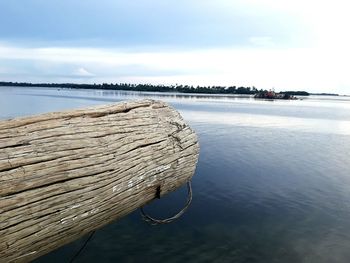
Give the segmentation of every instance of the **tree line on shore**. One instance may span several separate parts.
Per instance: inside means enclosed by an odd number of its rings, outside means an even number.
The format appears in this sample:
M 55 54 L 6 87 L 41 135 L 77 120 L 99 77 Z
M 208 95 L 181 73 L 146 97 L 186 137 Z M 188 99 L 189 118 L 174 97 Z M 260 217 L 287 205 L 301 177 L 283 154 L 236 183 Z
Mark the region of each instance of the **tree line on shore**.
M 220 94 L 254 94 L 266 91 L 262 89 L 259 90 L 255 87 L 220 86 L 201 86 L 179 85 L 180 84 L 172 85 L 164 85 L 142 84 L 133 84 L 123 83 L 109 84 L 105 83 L 101 84 L 86 84 L 64 83 L 38 83 L 16 82 L 0 82 L 0 86 L 6 86 L 29 87 L 46 87 L 59 88 L 82 89 L 94 89 L 117 90 L 144 91 L 161 92 L 170 92 L 193 93 Z M 309 93 L 302 91 L 286 91 L 285 93 L 292 95 L 309 95 Z

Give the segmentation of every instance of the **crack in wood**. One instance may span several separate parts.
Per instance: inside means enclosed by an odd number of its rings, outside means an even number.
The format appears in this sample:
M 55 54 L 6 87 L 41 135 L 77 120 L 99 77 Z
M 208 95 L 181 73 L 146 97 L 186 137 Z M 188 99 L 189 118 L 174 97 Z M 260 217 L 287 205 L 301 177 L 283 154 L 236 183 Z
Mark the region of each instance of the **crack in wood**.
M 0 257 L 8 262 L 19 261 L 29 261 L 33 259 L 127 214 L 141 206 L 175 189 L 186 182 L 193 175 L 198 158 L 199 149 L 196 135 L 184 122 L 175 110 L 162 102 L 146 100 L 65 112 L 58 112 L 0 122 Z

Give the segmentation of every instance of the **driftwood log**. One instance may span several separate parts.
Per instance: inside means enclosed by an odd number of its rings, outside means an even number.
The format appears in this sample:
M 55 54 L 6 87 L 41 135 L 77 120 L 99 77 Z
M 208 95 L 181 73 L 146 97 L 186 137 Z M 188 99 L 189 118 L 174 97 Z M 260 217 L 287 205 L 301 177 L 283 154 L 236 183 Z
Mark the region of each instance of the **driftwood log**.
M 187 182 L 193 175 L 198 158 L 199 148 L 196 135 L 173 108 L 162 102 L 149 100 L 144 100 L 71 111 L 51 113 L 36 116 L 0 121 L 0 262 L 26 262 L 45 254 L 125 215 L 153 200 L 160 188 L 160 196 L 170 192 Z

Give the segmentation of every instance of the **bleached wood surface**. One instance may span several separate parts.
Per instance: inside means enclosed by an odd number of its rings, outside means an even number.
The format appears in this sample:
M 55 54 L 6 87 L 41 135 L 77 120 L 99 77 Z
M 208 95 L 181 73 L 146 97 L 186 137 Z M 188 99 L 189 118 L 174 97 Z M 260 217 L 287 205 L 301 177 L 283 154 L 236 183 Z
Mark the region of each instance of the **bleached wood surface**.
M 47 253 L 119 218 L 124 216 L 155 198 L 158 185 L 162 195 L 174 190 L 188 181 L 193 175 L 198 158 L 199 148 L 196 135 L 173 108 L 162 102 L 149 100 L 142 100 L 64 112 L 50 113 L 36 116 L 0 121 L 0 262 L 26 262 Z

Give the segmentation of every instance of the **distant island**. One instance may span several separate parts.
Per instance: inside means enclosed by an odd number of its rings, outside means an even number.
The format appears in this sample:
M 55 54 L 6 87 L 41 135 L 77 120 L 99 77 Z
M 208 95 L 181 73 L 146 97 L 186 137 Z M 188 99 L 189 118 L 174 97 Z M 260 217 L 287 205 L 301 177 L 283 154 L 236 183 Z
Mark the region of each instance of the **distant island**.
M 261 89 L 259 91 L 256 87 L 230 86 L 204 86 L 174 85 L 164 85 L 142 84 L 129 84 L 125 83 L 113 84 L 114 83 L 109 84 L 105 83 L 101 84 L 86 84 L 64 83 L 39 83 L 17 82 L 0 82 L 0 86 L 30 87 L 42 87 L 57 88 L 80 89 L 93 89 L 116 90 L 142 91 L 155 92 L 171 92 L 190 93 L 213 94 L 231 94 L 250 95 L 261 94 L 269 91 Z M 285 91 L 280 94 L 286 94 L 289 96 L 293 96 L 297 95 L 308 96 L 310 93 L 303 91 Z

